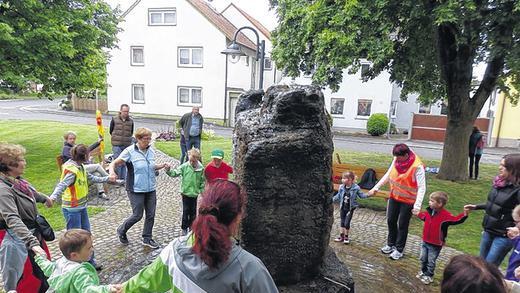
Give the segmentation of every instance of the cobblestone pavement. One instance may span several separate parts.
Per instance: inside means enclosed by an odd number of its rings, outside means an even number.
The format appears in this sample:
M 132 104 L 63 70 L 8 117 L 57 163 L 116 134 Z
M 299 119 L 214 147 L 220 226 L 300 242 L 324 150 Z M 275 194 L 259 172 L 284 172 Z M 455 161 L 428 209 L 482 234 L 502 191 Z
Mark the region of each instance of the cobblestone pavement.
M 339 207 L 335 204 L 334 221 L 331 233 L 331 244 L 340 259 L 347 264 L 353 275 L 357 293 L 370 292 L 438 292 L 443 267 L 452 256 L 463 253 L 449 247 L 443 248 L 438 259 L 435 274 L 434 283 L 428 286 L 422 284 L 415 276 L 420 268 L 419 256 L 422 240 L 420 236 L 409 234 L 403 258 L 396 262 L 380 252 L 380 248 L 386 244 L 387 234 L 386 216 L 384 212 L 361 208 L 356 209 L 351 224 L 351 229 L 349 233 L 350 244 L 346 245 L 334 242 L 333 238 L 337 237 L 339 229 Z
M 441 269 L 437 270 L 434 286 L 425 286 L 416 279 L 415 275 L 419 269 L 419 263 L 418 259 L 421 240 L 419 236 L 409 235 L 404 258 L 398 261 L 393 261 L 378 251 L 385 244 L 387 233 L 385 213 L 366 209 L 357 209 L 353 219 L 350 236 L 352 244 L 346 245 L 333 242 L 332 238 L 337 236 L 339 218 L 338 209 L 336 205 L 334 217 L 334 224 L 331 232 L 331 245 L 339 256 L 351 269 L 356 285 L 356 292 L 429 292 L 438 291 L 438 286 Z M 110 201 L 95 200 L 91 203 L 107 207 L 105 211 L 90 217 L 97 261 L 105 267 L 99 274 L 102 284 L 123 282 L 133 275 L 156 258 L 161 249 L 153 250 L 140 244 L 143 219 L 128 231 L 130 243 L 127 247 L 119 243 L 115 229 L 132 213 L 125 189 L 113 187 L 109 190 Z M 179 191 L 180 178 L 170 178 L 162 170 L 157 180 L 157 207 L 153 238 L 164 246 L 180 235 L 181 202 Z M 461 253 L 453 249 L 446 247 L 442 250 L 439 260 L 440 267 L 444 265 L 451 256 Z M 157 163 L 168 162 L 175 165 L 179 162 L 171 158 L 157 150 Z M 48 244 L 54 259 L 61 257 L 57 241 Z M 58 235 L 64 232 L 60 231 Z

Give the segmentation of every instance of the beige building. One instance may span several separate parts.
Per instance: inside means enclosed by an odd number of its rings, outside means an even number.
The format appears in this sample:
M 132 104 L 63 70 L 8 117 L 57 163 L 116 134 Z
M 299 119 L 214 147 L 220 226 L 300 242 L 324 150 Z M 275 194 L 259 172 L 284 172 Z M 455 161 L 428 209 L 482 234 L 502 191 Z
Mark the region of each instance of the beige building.
M 497 100 L 491 140 L 491 146 L 496 147 L 511 147 L 516 148 L 520 147 L 520 105 L 513 105 L 504 93 L 500 93 Z

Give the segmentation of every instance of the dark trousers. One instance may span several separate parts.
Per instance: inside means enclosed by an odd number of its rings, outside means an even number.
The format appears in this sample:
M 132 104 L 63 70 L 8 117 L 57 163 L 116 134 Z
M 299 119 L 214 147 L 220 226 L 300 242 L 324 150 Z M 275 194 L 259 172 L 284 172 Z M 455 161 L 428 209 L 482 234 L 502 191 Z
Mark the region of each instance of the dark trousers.
M 156 191 L 147 192 L 143 193 L 135 193 L 128 190 L 128 196 L 131 204 L 132 210 L 132 215 L 126 219 L 123 223 L 118 229 L 118 234 L 124 234 L 135 224 L 141 220 L 143 216 L 143 212 L 147 213 L 146 214 L 143 229 L 142 235 L 143 239 L 151 239 L 156 209 Z
M 395 246 L 399 252 L 403 252 L 406 244 L 408 232 L 409 222 L 411 218 L 412 214 L 413 205 L 406 204 L 395 200 L 390 198 L 387 205 L 387 215 L 388 235 L 387 242 L 388 246 Z
M 350 229 L 350 226 L 353 215 L 355 208 L 354 208 L 350 210 L 348 208 L 346 209 L 341 209 L 340 214 L 340 218 L 341 220 L 340 225 L 341 227 L 346 229 Z
M 479 174 L 479 162 L 482 156 L 481 154 L 469 154 L 469 177 L 472 178 L 473 178 L 473 166 L 474 168 L 474 172 L 475 176 L 474 178 L 477 179 Z
M 196 216 L 197 201 L 197 197 L 191 197 L 184 195 L 182 195 L 183 211 L 182 218 L 181 229 L 186 230 L 184 229 L 190 228 Z
M 192 150 L 190 149 L 192 148 L 196 148 L 200 150 L 201 144 L 201 135 L 197 136 L 191 136 L 185 137 L 186 141 L 186 151 Z
M 424 275 L 431 277 L 433 277 L 437 259 L 440 253 L 442 246 L 433 245 L 425 242 L 422 242 L 421 252 L 420 256 L 421 266 L 421 270 Z

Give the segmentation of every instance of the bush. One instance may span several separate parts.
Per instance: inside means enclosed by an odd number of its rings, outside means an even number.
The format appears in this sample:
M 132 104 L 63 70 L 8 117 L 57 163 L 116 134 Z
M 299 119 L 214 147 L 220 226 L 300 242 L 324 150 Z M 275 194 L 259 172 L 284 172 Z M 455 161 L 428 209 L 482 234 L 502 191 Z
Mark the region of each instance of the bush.
M 385 113 L 377 113 L 372 115 L 371 115 L 367 122 L 367 132 L 373 136 L 379 136 L 385 133 L 386 133 L 387 129 L 388 129 L 389 121 Z

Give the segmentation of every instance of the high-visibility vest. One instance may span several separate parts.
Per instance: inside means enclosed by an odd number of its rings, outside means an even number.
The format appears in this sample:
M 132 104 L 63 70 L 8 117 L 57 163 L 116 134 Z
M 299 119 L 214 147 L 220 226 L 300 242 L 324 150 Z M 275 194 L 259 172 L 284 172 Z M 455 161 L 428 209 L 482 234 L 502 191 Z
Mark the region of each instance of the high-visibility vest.
M 412 205 L 414 204 L 417 196 L 418 189 L 418 185 L 415 176 L 416 168 L 423 164 L 418 156 L 416 156 L 414 162 L 405 173 L 399 174 L 395 167 L 395 163 L 389 175 L 389 180 L 391 189 L 390 192 L 390 198 L 391 198 L 397 201 Z
M 63 164 L 63 169 L 61 177 L 61 181 L 68 173 L 73 173 L 76 178 L 73 184 L 67 187 L 62 197 L 62 207 L 74 207 L 83 206 L 87 203 L 88 187 L 87 176 L 85 168 L 82 166 L 81 168 L 69 163 Z

